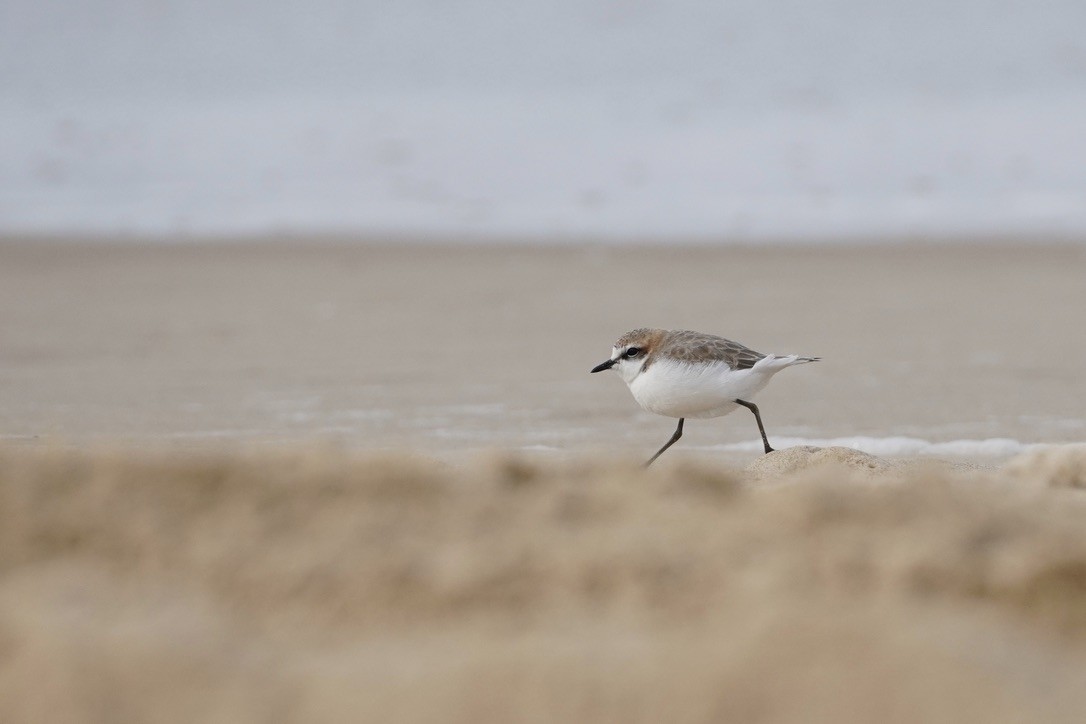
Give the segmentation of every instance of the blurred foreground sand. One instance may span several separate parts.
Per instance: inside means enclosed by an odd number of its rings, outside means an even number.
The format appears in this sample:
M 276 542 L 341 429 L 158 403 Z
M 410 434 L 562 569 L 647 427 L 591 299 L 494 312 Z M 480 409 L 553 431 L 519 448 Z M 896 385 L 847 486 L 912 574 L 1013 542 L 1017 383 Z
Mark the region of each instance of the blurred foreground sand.
M 0 720 L 7 722 L 421 722 L 596 721 L 633 722 L 1082 722 L 1086 709 L 1086 446 L 1069 446 L 1019 459 L 999 471 L 963 473 L 921 466 L 887 472 L 837 464 L 806 465 L 807 452 L 781 451 L 792 474 L 763 479 L 673 461 L 649 472 L 610 462 L 535 462 L 506 456 L 457 467 L 418 458 L 362 456 L 327 447 L 226 452 L 59 451 L 0 447 Z

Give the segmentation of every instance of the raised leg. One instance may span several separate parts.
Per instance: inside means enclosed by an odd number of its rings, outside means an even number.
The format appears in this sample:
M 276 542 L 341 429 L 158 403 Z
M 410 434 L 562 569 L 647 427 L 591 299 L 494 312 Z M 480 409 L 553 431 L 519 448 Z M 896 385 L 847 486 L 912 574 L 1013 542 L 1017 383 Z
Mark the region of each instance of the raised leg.
M 676 429 L 673 435 L 668 442 L 645 463 L 646 468 L 650 466 L 659 456 L 678 440 L 681 439 L 684 421 L 684 418 L 680 418 Z
M 767 454 L 775 450 L 770 446 L 760 415 L 758 407 L 753 403 L 738 399 L 735 399 L 736 403 L 745 407 L 754 413 L 764 446 L 765 453 Z

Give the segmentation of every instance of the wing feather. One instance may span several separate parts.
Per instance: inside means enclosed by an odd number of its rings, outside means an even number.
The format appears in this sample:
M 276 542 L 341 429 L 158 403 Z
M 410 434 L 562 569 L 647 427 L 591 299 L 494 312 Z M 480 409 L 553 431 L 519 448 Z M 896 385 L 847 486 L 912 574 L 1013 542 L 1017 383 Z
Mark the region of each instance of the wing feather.
M 737 342 L 720 337 L 691 331 L 679 330 L 668 334 L 665 344 L 656 352 L 683 362 L 696 362 L 712 359 L 723 361 L 733 369 L 749 369 L 766 356 Z

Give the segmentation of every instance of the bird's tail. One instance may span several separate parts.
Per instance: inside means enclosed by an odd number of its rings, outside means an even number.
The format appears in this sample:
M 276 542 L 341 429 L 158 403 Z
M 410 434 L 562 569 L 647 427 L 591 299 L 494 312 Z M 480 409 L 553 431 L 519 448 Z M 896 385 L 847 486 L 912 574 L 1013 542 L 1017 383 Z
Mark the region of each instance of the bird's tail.
M 769 354 L 754 365 L 754 369 L 763 369 L 767 371 L 776 371 L 790 366 L 820 361 L 821 357 L 803 357 L 796 355 L 777 356 L 773 354 Z

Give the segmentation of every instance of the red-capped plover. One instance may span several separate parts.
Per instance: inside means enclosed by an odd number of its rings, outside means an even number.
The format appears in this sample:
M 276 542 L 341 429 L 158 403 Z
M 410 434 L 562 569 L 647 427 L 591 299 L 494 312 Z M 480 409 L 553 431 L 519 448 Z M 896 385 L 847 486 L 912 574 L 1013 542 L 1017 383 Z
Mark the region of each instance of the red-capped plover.
M 754 413 L 766 454 L 772 451 L 757 407 L 749 399 L 765 386 L 776 372 L 793 365 L 817 361 L 821 358 L 792 355 L 782 356 L 760 353 L 725 338 L 692 331 L 642 328 L 626 333 L 615 344 L 610 358 L 592 369 L 592 373 L 614 368 L 626 383 L 638 404 L 647 411 L 680 419 L 672 438 L 646 463 L 646 468 L 681 437 L 685 418 L 711 418 L 723 416 L 742 406 Z

